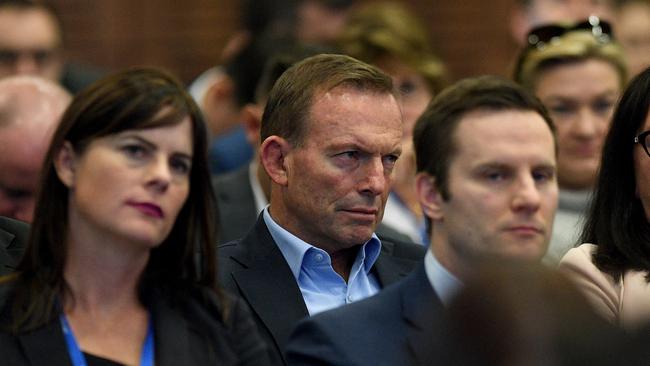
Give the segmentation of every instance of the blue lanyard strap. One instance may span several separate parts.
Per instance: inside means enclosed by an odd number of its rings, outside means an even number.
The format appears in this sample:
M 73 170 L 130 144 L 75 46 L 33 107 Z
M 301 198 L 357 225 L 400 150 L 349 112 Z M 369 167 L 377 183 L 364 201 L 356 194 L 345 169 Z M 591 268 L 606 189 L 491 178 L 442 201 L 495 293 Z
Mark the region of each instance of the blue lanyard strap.
M 59 318 L 71 361 L 74 366 L 87 366 L 86 360 L 77 343 L 71 328 L 64 314 L 62 313 Z M 143 347 L 141 357 L 140 366 L 154 366 L 154 345 L 153 326 L 151 317 L 149 317 L 147 333 Z

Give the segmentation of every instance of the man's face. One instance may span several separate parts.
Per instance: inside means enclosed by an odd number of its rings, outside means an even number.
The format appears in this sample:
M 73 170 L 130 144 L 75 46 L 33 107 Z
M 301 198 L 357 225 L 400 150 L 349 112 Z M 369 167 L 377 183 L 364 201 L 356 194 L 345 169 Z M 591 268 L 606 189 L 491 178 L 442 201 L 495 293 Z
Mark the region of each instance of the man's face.
M 589 189 L 595 182 L 597 171 L 600 164 L 602 146 L 609 127 L 612 114 L 621 90 L 621 82 L 618 71 L 608 62 L 596 59 L 557 66 L 542 73 L 538 80 L 535 93 L 548 109 L 556 125 L 558 142 L 558 175 L 559 183 L 563 189 L 580 190 Z
M 25 129 L 1 128 L 0 134 L 0 171 L 0 216 L 5 216 L 28 222 L 32 221 L 35 198 L 35 192 L 38 185 L 38 180 L 42 161 L 47 145 L 47 141 L 42 133 L 37 133 L 37 137 L 25 138 Z
M 348 87 L 339 86 L 326 93 L 316 93 L 307 120 L 307 126 L 301 146 L 291 148 L 285 159 L 287 167 L 287 185 L 282 187 L 284 204 L 287 209 L 287 215 L 282 222 L 288 230 L 307 242 L 331 252 L 361 244 L 369 240 L 376 227 L 382 220 L 384 207 L 390 187 L 393 167 L 401 151 L 400 144 L 402 136 L 402 119 L 398 105 L 393 95 L 359 91 Z
M 11 8 L 2 8 L 0 12 L 0 77 L 19 74 L 37 75 L 57 82 L 60 77 L 62 66 L 60 51 L 60 35 L 55 21 L 46 11 L 39 9 L 31 9 L 27 10 Z
M 551 131 L 540 115 L 533 111 L 477 111 L 466 114 L 460 122 L 454 136 L 456 151 L 450 163 L 448 175 L 449 199 L 444 201 L 438 193 L 439 215 L 433 218 L 433 249 L 443 264 L 453 272 L 464 272 L 483 258 L 499 257 L 537 261 L 543 256 L 547 248 L 558 197 L 558 188 L 555 174 L 556 166 L 554 141 Z

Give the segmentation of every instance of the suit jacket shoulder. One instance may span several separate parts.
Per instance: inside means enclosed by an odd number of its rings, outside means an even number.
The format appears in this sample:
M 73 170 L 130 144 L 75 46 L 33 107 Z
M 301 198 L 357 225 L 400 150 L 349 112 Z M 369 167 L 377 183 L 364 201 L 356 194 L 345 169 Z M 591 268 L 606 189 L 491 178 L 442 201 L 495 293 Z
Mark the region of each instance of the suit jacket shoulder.
M 268 365 L 268 351 L 259 336 L 247 310 L 240 301 L 228 296 L 229 308 L 226 318 L 221 318 L 221 307 L 214 296 L 206 292 L 200 297 L 175 296 L 171 298 L 166 294 L 158 292 L 152 296 L 150 306 L 154 327 L 156 365 L 162 366 L 215 364 L 224 365 L 242 365 L 261 366 Z M 19 366 L 70 366 L 67 348 L 59 322 L 56 319 L 33 331 L 16 334 L 0 332 L 0 352 L 3 364 Z
M 0 217 L 0 275 L 7 274 L 15 270 L 26 248 L 29 232 L 29 225 L 23 222 L 5 217 Z
M 380 237 L 382 245 L 380 255 L 374 265 L 373 270 L 377 277 L 382 287 L 390 285 L 402 279 L 414 270 L 424 257 L 426 250 L 423 246 L 410 242 L 399 241 Z
M 435 333 L 442 321 L 443 307 L 433 290 L 422 265 L 404 280 L 385 289 L 377 295 L 343 307 L 318 314 L 299 323 L 288 344 L 286 355 L 289 365 L 412 365 L 427 364 L 430 360 L 429 353 L 431 348 L 436 346 L 439 336 Z
M 219 242 L 224 243 L 238 239 L 243 238 L 255 223 L 258 213 L 252 188 L 250 183 L 248 165 L 247 165 L 233 172 L 221 175 L 214 176 L 212 179 L 212 184 L 216 193 L 217 203 L 220 215 L 219 226 Z
M 597 246 L 592 244 L 583 244 L 568 251 L 559 264 L 559 269 L 570 278 L 590 303 L 595 311 L 609 322 L 630 330 L 636 328 L 641 324 L 647 323 L 650 319 L 650 288 L 646 279 L 647 271 L 627 270 L 620 279 L 615 278 L 609 274 L 600 270 L 593 261 L 593 254 L 597 251 Z
M 249 311 L 240 299 L 228 294 L 224 294 L 223 303 L 219 302 L 214 294 L 206 289 L 196 289 L 188 296 L 181 296 L 177 293 L 164 296 L 156 296 L 151 306 L 151 310 L 154 321 L 156 340 L 156 353 L 160 360 L 156 365 L 198 365 L 213 364 L 236 365 L 252 365 L 259 366 L 268 365 L 268 351 L 253 322 Z

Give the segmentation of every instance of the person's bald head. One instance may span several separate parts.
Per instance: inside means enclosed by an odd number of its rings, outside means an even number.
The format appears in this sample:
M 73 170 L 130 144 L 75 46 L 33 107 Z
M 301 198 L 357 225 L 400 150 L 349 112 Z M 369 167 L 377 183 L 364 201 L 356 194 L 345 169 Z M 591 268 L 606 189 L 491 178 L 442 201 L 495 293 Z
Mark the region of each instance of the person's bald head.
M 30 76 L 16 76 L 0 79 L 0 173 L 0 215 L 14 218 L 25 221 L 32 221 L 34 198 L 42 162 L 52 135 L 65 109 L 72 98 L 61 86 L 41 78 Z

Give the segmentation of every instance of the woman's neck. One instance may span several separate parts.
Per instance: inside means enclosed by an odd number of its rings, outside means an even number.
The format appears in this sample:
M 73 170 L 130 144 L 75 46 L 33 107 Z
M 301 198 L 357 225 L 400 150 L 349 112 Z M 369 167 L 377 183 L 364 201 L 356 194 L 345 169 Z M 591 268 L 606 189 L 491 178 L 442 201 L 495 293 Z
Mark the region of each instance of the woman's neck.
M 64 306 L 65 312 L 74 311 L 73 307 L 87 314 L 102 313 L 106 315 L 135 307 L 141 307 L 138 297 L 138 284 L 149 259 L 149 251 L 142 248 L 136 248 L 128 243 L 120 243 L 108 238 L 88 238 L 70 233 L 64 270 L 64 277 L 73 298 L 68 300 L 64 295 Z

